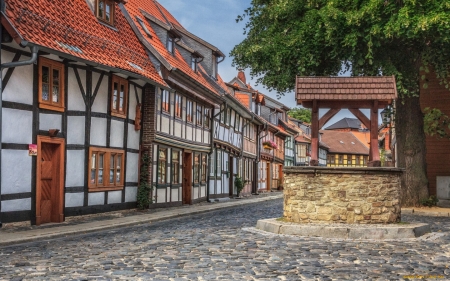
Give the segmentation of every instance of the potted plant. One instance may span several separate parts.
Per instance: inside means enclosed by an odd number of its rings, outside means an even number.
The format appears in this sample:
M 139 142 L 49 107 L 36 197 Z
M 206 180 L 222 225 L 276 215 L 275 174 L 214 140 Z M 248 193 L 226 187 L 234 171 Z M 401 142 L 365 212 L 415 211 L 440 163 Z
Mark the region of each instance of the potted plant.
M 270 140 L 268 141 L 264 141 L 262 144 L 264 149 L 269 149 L 269 150 L 273 149 L 277 149 L 278 147 L 276 143 Z
M 240 193 L 243 189 L 245 184 L 244 180 L 241 177 L 237 176 L 236 175 L 234 182 L 234 184 L 237 190 L 237 197 L 240 197 Z

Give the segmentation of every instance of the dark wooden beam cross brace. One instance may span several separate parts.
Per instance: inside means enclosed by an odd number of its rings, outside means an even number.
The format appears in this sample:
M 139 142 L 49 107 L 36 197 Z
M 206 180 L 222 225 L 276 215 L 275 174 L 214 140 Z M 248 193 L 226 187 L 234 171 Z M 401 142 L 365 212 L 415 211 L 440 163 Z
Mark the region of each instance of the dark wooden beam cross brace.
M 313 100 L 312 112 L 311 121 L 311 156 L 310 165 L 313 166 L 318 166 L 319 164 L 319 112 L 318 107 L 317 100 Z

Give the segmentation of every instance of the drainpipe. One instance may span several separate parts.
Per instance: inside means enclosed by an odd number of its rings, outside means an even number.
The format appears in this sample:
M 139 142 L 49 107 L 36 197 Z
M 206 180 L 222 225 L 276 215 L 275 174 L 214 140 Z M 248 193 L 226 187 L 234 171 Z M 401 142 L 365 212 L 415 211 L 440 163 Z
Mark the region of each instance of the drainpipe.
M 32 52 L 32 57 L 28 60 L 16 62 L 12 62 L 1 64 L 1 47 L 0 50 L 0 71 L 1 71 L 6 68 L 11 68 L 15 67 L 28 65 L 33 64 L 36 60 L 37 59 L 38 47 L 36 46 L 30 46 L 31 54 Z M 3 107 L 2 102 L 3 98 L 2 95 L 3 93 L 2 76 L 0 76 L 0 143 L 1 145 L 2 135 L 2 111 Z M 0 0 L 0 7 L 3 12 L 4 10 L 4 0 Z M 2 150 L 0 146 L 0 170 L 2 162 L 1 160 L 2 154 Z M 0 46 L 1 44 L 2 32 L 1 25 L 0 28 Z M 2 227 L 1 216 L 1 211 L 0 214 L 0 228 Z M 0 184 L 0 194 L 1 192 L 1 182 Z M 0 202 L 0 208 L 1 206 L 1 200 Z M 0 174 L 1 176 L 1 171 Z
M 226 110 L 227 104 L 225 103 L 224 109 L 222 109 L 215 115 L 211 115 L 210 120 L 211 131 L 210 132 L 210 147 L 211 147 L 208 159 L 210 164 L 209 165 L 209 172 L 208 179 L 211 174 L 211 168 L 213 164 L 211 160 L 211 157 L 213 153 L 214 149 L 214 119 L 218 116 L 225 110 Z M 210 198 L 210 180 L 208 180 L 207 183 L 207 202 L 209 202 Z M 217 159 L 214 160 L 217 161 Z

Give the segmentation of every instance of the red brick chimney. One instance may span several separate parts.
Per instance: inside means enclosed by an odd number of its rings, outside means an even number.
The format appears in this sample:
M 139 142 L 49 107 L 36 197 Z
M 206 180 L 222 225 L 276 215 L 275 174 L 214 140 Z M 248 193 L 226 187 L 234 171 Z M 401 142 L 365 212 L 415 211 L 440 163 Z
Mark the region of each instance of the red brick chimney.
M 243 69 L 239 69 L 238 76 L 237 76 L 244 84 L 248 84 L 246 82 L 245 72 L 244 74 Z

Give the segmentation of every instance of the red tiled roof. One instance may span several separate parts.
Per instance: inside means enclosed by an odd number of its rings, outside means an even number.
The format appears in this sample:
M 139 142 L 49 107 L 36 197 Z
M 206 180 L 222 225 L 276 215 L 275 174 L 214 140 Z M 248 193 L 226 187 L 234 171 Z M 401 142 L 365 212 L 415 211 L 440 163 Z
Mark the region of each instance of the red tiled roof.
M 42 47 L 68 54 L 75 57 L 110 67 L 124 70 L 141 75 L 162 85 L 166 85 L 150 61 L 148 55 L 119 8 L 119 4 L 115 4 L 115 12 L 114 29 L 99 22 L 85 0 L 59 1 L 25 0 L 6 0 L 7 5 L 6 16 L 23 39 Z
M 143 17 L 141 10 L 162 21 L 169 24 L 166 19 L 170 19 L 172 24 L 177 22 L 172 22 L 173 17 L 160 4 L 155 1 L 147 0 L 129 0 L 125 6 L 135 24 L 148 43 L 152 45 L 161 56 L 173 67 L 181 71 L 193 79 L 212 92 L 217 93 L 217 91 L 203 76 L 200 71 L 193 71 L 191 67 L 184 59 L 179 51 L 175 47 L 175 54 L 170 53 L 163 42 L 158 37 L 150 24 L 144 22 L 147 28 L 153 36 L 151 39 L 144 34 L 146 34 L 142 29 L 140 25 L 137 21 L 136 16 Z M 164 15 L 160 12 L 164 10 Z
M 382 76 L 378 77 L 297 77 L 296 82 L 296 93 L 298 101 L 325 100 L 383 100 L 390 101 L 397 98 L 397 94 L 395 78 L 394 76 Z
M 364 145 L 350 132 L 346 132 L 327 130 L 321 130 L 322 135 L 321 140 L 328 145 L 330 153 L 343 153 L 365 155 L 369 155 L 369 148 Z

